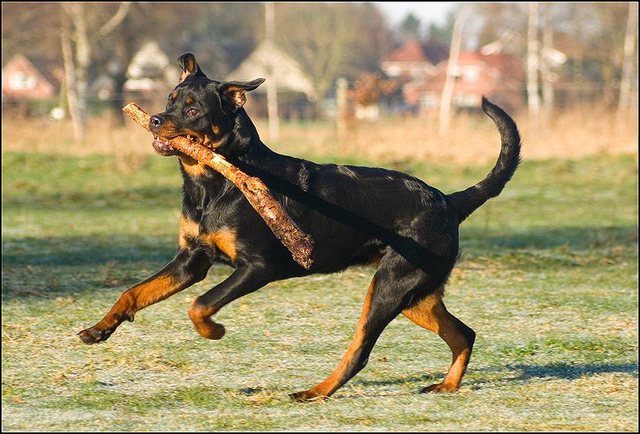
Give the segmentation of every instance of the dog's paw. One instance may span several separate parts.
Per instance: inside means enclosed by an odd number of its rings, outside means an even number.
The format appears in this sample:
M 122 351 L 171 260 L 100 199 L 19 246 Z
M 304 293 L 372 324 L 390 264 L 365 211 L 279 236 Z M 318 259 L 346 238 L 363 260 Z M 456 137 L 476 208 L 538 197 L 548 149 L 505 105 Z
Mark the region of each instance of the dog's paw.
M 446 383 L 437 383 L 424 388 L 419 392 L 422 393 L 447 393 L 456 392 L 458 389 L 458 387 L 453 386 L 445 384 Z
M 324 395 L 318 393 L 312 389 L 311 390 L 303 391 L 295 393 L 290 394 L 289 396 L 293 401 L 300 402 L 310 402 L 322 400 L 329 398 Z
M 225 327 L 221 324 L 213 322 L 211 319 L 207 318 L 196 323 L 194 323 L 195 328 L 199 335 L 205 338 L 213 340 L 219 340 L 225 335 L 226 331 Z
M 114 330 L 112 329 L 100 330 L 94 327 L 92 327 L 87 329 L 83 330 L 77 334 L 82 342 L 89 345 L 105 341 L 110 337 Z
M 202 336 L 208 339 L 214 340 L 218 340 L 220 339 L 225 335 L 226 331 L 225 327 L 221 324 L 217 323 L 213 323 L 211 327 L 207 329 L 207 331 Z

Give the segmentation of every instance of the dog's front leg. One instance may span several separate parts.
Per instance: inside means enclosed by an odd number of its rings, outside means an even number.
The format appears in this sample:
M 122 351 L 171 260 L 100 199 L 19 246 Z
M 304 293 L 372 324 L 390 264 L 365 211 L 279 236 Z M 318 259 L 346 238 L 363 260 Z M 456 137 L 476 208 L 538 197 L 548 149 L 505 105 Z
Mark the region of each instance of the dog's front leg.
M 136 312 L 152 304 L 159 302 L 205 278 L 207 272 L 211 266 L 211 262 L 206 253 L 201 249 L 181 248 L 172 261 L 156 274 L 126 290 L 100 322 L 93 326 L 78 333 L 81 340 L 87 344 L 93 344 L 106 340 L 124 320 L 132 321 Z
M 226 279 L 201 296 L 196 298 L 192 303 L 189 309 L 189 316 L 197 332 L 203 337 L 216 340 L 222 338 L 225 333 L 225 329 L 223 325 L 213 322 L 211 317 L 224 306 L 237 298 L 255 291 L 259 289 L 274 279 L 270 272 L 265 268 L 252 264 L 250 265 L 240 266 Z

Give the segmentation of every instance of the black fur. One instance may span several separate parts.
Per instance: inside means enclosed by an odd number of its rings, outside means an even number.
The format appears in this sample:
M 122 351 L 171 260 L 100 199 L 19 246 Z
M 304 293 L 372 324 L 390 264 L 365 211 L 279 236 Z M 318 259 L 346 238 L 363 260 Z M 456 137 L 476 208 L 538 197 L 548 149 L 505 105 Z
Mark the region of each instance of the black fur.
M 448 195 L 410 175 L 388 169 L 330 164 L 321 164 L 275 153 L 262 142 L 254 125 L 243 108 L 245 92 L 256 88 L 263 80 L 246 83 L 209 80 L 189 53 L 178 60 L 184 71 L 182 81 L 171 94 L 165 111 L 152 117 L 151 130 L 160 137 L 190 136 L 213 148 L 246 173 L 260 178 L 303 231 L 312 236 L 315 244 L 312 269 L 307 270 L 298 265 L 234 185 L 214 170 L 207 167 L 196 173 L 189 166 L 189 160 L 164 144 L 156 148 L 164 155 L 179 155 L 184 184 L 182 213 L 188 220 L 197 224 L 198 234 L 190 234 L 167 269 L 173 278 L 187 286 L 204 278 L 207 269 L 215 262 L 222 262 L 236 268 L 230 277 L 197 299 L 192 306 L 192 320 L 201 312 L 211 315 L 228 303 L 273 281 L 317 273 L 333 273 L 357 264 L 373 264 L 378 266 L 362 319 L 363 341 L 343 372 L 336 374 L 335 385 L 323 395 L 328 395 L 363 368 L 377 338 L 387 324 L 402 311 L 443 287 L 459 255 L 458 225 L 488 199 L 498 195 L 514 173 L 520 160 L 520 139 L 515 123 L 503 110 L 484 99 L 483 108 L 496 124 L 502 138 L 502 148 L 496 165 L 488 176 L 473 187 Z M 233 233 L 232 247 L 207 243 L 202 235 L 222 232 Z M 474 332 L 462 325 L 460 329 L 472 346 Z

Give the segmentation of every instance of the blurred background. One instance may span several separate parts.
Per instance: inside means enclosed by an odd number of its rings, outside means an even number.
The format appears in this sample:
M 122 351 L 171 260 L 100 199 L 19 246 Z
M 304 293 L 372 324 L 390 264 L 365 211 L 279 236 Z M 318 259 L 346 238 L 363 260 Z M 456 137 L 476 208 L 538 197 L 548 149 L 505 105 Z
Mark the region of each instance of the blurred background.
M 252 94 L 246 108 L 257 121 L 263 140 L 279 151 L 301 154 L 365 154 L 374 159 L 421 158 L 467 162 L 484 161 L 495 157 L 493 126 L 478 115 L 483 94 L 515 115 L 525 138 L 524 156 L 539 158 L 561 157 L 603 152 L 633 152 L 637 147 L 637 3 L 360 3 L 95 3 L 2 3 L 2 87 L 3 149 L 78 153 L 111 152 L 135 166 L 137 155 L 151 152 L 145 132 L 123 118 L 120 108 L 134 100 L 149 112 L 160 111 L 180 74 L 175 59 L 184 52 L 193 51 L 207 76 L 220 80 L 246 80 L 264 76 L 268 81 Z M 28 127 L 38 121 L 38 130 Z
M 2 2 L 2 424 L 9 431 L 324 431 L 473 432 L 638 431 L 638 3 L 362 3 L 296 3 Z M 156 272 L 175 255 L 180 222 L 182 178 L 175 158 L 163 158 L 152 152 L 152 135 L 121 115 L 122 106 L 133 100 L 149 113 L 161 111 L 180 74 L 176 59 L 186 51 L 194 52 L 203 71 L 214 80 L 267 79 L 244 104 L 265 143 L 274 151 L 315 161 L 385 167 L 409 173 L 448 193 L 472 186 L 492 168 L 500 149 L 499 131 L 479 107 L 484 94 L 512 114 L 523 137 L 523 162 L 503 193 L 473 214 L 461 228 L 461 256 L 447 286 L 447 307 L 479 333 L 472 361 L 460 392 L 452 396 L 424 396 L 416 391 L 441 379 L 452 356 L 442 340 L 401 318 L 386 328 L 366 368 L 324 405 L 293 406 L 287 394 L 308 387 L 328 374 L 348 345 L 374 270 L 356 267 L 335 275 L 282 281 L 232 303 L 217 314 L 229 333 L 215 344 L 196 335 L 186 312 L 192 300 L 230 275 L 230 266 L 214 265 L 204 281 L 140 313 L 104 345 L 86 347 L 74 334 L 96 322 L 126 288 Z

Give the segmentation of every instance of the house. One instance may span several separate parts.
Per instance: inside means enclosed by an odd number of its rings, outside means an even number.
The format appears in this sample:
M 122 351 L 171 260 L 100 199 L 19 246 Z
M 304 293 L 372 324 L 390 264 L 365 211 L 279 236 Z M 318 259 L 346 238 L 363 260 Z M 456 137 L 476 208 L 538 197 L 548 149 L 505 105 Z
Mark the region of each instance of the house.
M 27 57 L 21 54 L 17 54 L 2 68 L 2 99 L 17 101 L 34 100 L 41 100 L 54 97 L 59 86 L 55 79 L 51 77 L 46 77 L 47 72 L 39 70 Z
M 252 104 L 252 113 L 257 116 L 266 116 L 266 96 L 267 86 L 270 79 L 276 82 L 276 86 L 278 97 L 278 106 L 280 115 L 285 118 L 296 118 L 305 117 L 310 108 L 310 102 L 316 99 L 315 90 L 311 80 L 296 61 L 269 40 L 265 40 L 244 60 L 232 71 L 227 74 L 225 81 L 248 81 L 258 78 L 266 78 L 267 82 L 251 93 L 257 97 Z
M 136 53 L 127 67 L 127 79 L 122 87 L 126 98 L 144 102 L 150 110 L 162 110 L 166 103 L 166 96 L 178 82 L 179 74 L 177 69 L 156 41 L 147 41 Z M 108 80 L 105 80 L 104 88 L 108 90 Z
M 389 77 L 394 78 L 415 79 L 431 75 L 435 69 L 434 63 L 431 62 L 419 41 L 414 39 L 408 41 L 403 45 L 392 52 L 382 61 L 381 68 L 384 73 Z
M 403 45 L 390 53 L 382 62 L 381 67 L 382 71 L 390 78 L 397 78 L 414 79 L 431 75 L 437 72 L 437 65 L 448 57 L 449 47 L 436 41 L 431 40 L 423 44 L 414 39 L 408 41 Z
M 506 53 L 502 53 L 486 55 L 476 52 L 462 52 L 459 56 L 456 68 L 453 72 L 455 79 L 452 104 L 459 109 L 475 109 L 480 108 L 482 95 L 489 98 L 508 109 L 516 109 L 524 105 L 526 99 L 525 86 L 525 74 L 520 60 Z M 405 101 L 409 104 L 419 107 L 420 111 L 438 110 L 440 104 L 440 100 L 446 77 L 448 65 L 448 61 L 443 61 L 438 66 L 438 70 L 434 75 L 417 79 L 404 85 L 403 90 Z
M 45 61 L 32 60 L 21 54 L 17 54 L 6 63 L 2 70 L 2 103 L 3 111 L 19 117 L 47 114 L 51 109 L 59 104 L 59 95 L 61 84 L 64 80 L 64 74 L 63 69 Z
M 169 58 L 156 42 L 151 41 L 144 44 L 140 49 L 133 57 L 127 68 L 127 75 L 128 79 L 125 83 L 124 87 L 126 91 L 139 92 L 152 92 L 169 88 L 176 84 L 178 76 L 175 68 Z
M 401 90 L 407 83 L 425 80 L 438 73 L 439 69 L 438 65 L 448 57 L 449 47 L 434 40 L 430 40 L 423 44 L 413 38 L 389 54 L 382 62 L 380 67 L 385 76 L 393 80 L 400 89 L 385 102 L 384 111 L 388 113 L 415 113 L 418 107 L 415 103 L 406 101 Z

